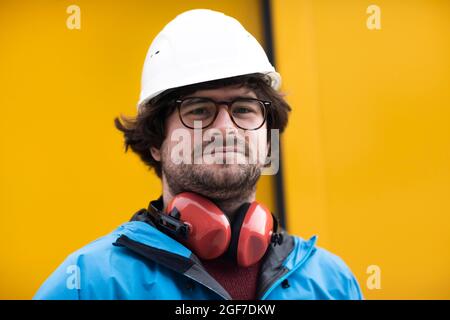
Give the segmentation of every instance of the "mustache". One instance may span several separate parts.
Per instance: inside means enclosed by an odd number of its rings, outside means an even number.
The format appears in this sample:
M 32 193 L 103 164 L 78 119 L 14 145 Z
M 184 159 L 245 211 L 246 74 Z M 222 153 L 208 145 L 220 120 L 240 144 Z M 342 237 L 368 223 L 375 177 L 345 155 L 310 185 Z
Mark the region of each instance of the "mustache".
M 212 146 L 210 152 L 206 154 L 211 154 L 215 153 L 216 148 L 221 150 L 225 149 L 229 150 L 232 146 L 234 151 L 239 152 L 243 154 L 248 158 L 250 154 L 250 145 L 247 138 L 244 139 L 234 135 L 227 135 L 221 142 L 217 142 L 215 136 L 214 137 L 213 141 L 204 141 L 200 144 L 194 147 L 192 153 L 192 160 L 197 155 L 204 156 L 204 150 L 210 146 Z

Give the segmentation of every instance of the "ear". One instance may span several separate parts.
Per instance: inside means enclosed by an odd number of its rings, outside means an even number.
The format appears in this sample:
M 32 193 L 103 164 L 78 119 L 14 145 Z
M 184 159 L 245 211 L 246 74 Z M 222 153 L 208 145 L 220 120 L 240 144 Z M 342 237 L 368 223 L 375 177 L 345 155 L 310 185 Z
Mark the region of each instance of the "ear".
M 160 149 L 154 148 L 156 147 L 151 147 L 150 150 L 152 157 L 157 161 L 161 161 L 161 154 Z

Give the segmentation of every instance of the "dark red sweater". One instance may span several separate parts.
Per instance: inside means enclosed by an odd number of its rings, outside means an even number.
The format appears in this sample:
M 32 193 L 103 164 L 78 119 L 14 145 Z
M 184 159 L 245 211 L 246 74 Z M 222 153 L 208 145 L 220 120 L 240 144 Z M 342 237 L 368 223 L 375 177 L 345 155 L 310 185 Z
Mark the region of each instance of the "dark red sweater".
M 236 263 L 225 257 L 221 257 L 211 260 L 202 260 L 203 265 L 210 275 L 220 283 L 231 296 L 235 300 L 252 300 L 256 299 L 257 282 L 260 268 L 260 262 L 250 267 L 239 267 Z

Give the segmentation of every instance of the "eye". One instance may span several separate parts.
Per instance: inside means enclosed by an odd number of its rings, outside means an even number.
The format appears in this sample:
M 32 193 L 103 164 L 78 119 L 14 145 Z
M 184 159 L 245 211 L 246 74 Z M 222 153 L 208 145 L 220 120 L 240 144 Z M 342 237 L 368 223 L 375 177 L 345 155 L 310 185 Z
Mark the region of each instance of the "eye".
M 244 106 L 239 106 L 235 108 L 234 107 L 233 113 L 243 114 L 247 113 L 251 113 L 255 111 L 251 108 Z
M 199 104 L 201 105 L 197 105 L 193 106 L 188 110 L 187 115 L 194 116 L 201 116 L 206 117 L 210 116 L 214 114 L 214 105 L 204 104 Z
M 213 116 L 215 107 L 214 103 L 200 99 L 193 99 L 191 100 L 187 100 L 182 104 L 181 109 L 181 113 L 183 117 L 199 119 L 203 119 L 208 118 Z
M 208 113 L 208 111 L 206 107 L 195 107 L 187 113 L 190 113 L 188 114 L 199 115 L 203 115 L 207 113 Z
M 261 109 L 258 101 L 248 100 L 239 100 L 241 101 L 236 101 L 232 106 L 232 114 L 236 116 L 243 117 L 252 117 L 261 113 Z

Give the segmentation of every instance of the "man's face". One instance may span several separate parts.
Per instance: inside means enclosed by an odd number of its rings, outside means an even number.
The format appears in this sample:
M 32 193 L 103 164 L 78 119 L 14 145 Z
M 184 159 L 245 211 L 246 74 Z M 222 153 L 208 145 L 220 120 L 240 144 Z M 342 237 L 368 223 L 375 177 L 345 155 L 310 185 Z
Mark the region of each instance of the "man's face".
M 210 126 L 204 129 L 192 129 L 185 127 L 181 120 L 177 109 L 166 119 L 166 137 L 157 155 L 162 163 L 163 180 L 174 194 L 186 191 L 196 192 L 212 199 L 223 200 L 250 195 L 255 189 L 256 183 L 261 173 L 261 168 L 267 154 L 267 128 L 266 123 L 257 130 L 244 130 L 236 126 L 232 120 L 225 104 L 220 104 L 217 116 Z M 218 101 L 229 101 L 239 98 L 257 98 L 256 93 L 245 87 L 229 86 L 217 89 L 199 90 L 184 98 L 193 97 L 209 98 Z M 180 163 L 179 151 L 181 142 L 185 151 L 188 146 L 188 156 Z M 180 131 L 187 138 L 180 142 Z

